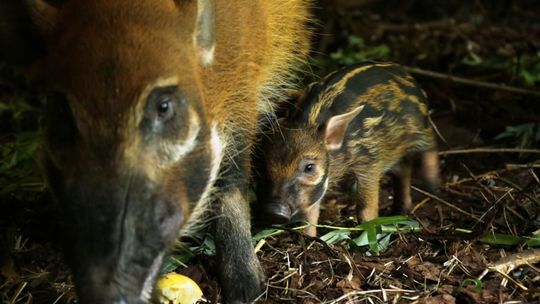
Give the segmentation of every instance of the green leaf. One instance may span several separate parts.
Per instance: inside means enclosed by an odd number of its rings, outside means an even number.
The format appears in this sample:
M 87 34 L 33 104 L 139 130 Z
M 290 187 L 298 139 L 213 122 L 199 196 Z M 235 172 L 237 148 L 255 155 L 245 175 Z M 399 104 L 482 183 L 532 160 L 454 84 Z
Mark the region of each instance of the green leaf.
M 465 288 L 470 285 L 474 285 L 475 286 L 474 290 L 475 292 L 479 292 L 481 291 L 483 287 L 483 282 L 482 284 L 481 280 L 474 278 L 470 278 L 465 280 L 464 280 L 461 285 L 462 288 Z
M 379 234 L 378 237 L 378 248 L 379 248 L 381 252 L 383 252 L 389 247 L 392 235 L 393 234 L 387 233 L 389 234 Z
M 379 255 L 380 251 L 377 241 L 377 225 L 371 222 L 368 223 L 370 223 L 366 229 L 367 233 L 368 242 L 371 250 L 376 254 L 374 255 Z
M 365 246 L 369 246 L 368 235 L 367 231 L 363 231 L 358 237 L 353 239 L 353 243 L 354 242 L 356 246 L 360 247 Z
M 322 226 L 322 227 L 334 229 L 334 230 L 322 236 L 321 239 L 332 244 L 344 240 L 348 240 L 351 246 L 356 247 L 369 246 L 370 250 L 375 254 L 378 254 L 385 249 L 389 245 L 392 235 L 397 232 L 410 232 L 422 230 L 419 223 L 409 219 L 405 216 L 401 215 L 396 216 L 380 217 L 368 222 L 365 222 L 350 228 L 344 227 Z M 360 235 L 351 239 L 351 233 L 356 231 L 363 231 Z
M 333 230 L 324 235 L 320 237 L 320 239 L 329 244 L 334 244 L 340 241 L 350 239 L 350 233 L 352 233 L 348 230 Z
M 330 54 L 330 58 L 334 60 L 339 65 L 349 65 L 368 60 L 385 60 L 389 58 L 391 54 L 391 50 L 388 46 L 384 44 L 378 45 L 367 45 L 363 39 L 357 36 L 352 35 L 348 37 L 348 43 L 345 48 L 341 48 L 334 52 Z
M 530 237 L 526 237 L 526 244 L 530 247 L 540 247 L 540 232 L 534 234 Z
M 179 254 L 171 255 L 163 265 L 161 269 L 161 274 L 168 273 L 174 271 L 178 268 L 183 267 L 196 255 L 189 251 L 186 251 Z
M 494 245 L 505 246 L 514 246 L 520 244 L 524 242 L 524 238 L 522 237 L 504 234 L 495 233 L 493 234 L 489 234 L 482 237 L 480 239 L 482 242 Z
M 202 253 L 208 256 L 213 256 L 216 254 L 216 250 L 214 241 L 210 237 L 206 237 L 203 242 L 204 243 L 200 246 L 202 249 Z
M 482 64 L 483 62 L 482 58 L 474 52 L 470 51 L 468 54 L 469 56 L 464 58 L 463 61 L 465 64 L 473 66 L 478 66 Z
M 269 237 L 283 233 L 283 230 L 278 228 L 268 228 L 270 229 L 265 229 L 259 232 L 255 235 L 252 238 L 252 240 L 256 242 L 262 239 L 265 239 Z
M 537 80 L 537 76 L 534 75 L 530 72 L 526 70 L 521 70 L 520 73 L 521 78 L 522 78 L 527 85 L 532 86 Z
M 402 232 L 412 232 L 421 231 L 422 229 L 418 222 L 414 221 L 410 220 L 412 221 L 404 221 L 394 225 L 385 225 L 381 226 L 381 232 L 385 233 Z
M 405 221 L 409 221 L 409 217 L 402 215 L 397 215 L 393 216 L 380 217 L 365 223 L 372 223 L 378 225 L 379 225 L 399 224 Z

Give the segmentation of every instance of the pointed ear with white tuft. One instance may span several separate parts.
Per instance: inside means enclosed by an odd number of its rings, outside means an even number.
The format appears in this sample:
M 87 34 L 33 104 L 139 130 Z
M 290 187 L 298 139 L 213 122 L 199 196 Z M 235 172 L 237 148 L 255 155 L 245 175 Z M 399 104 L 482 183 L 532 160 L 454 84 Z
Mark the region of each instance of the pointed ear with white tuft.
M 346 113 L 334 116 L 329 119 L 326 125 L 324 137 L 327 150 L 337 150 L 341 148 L 343 143 L 344 137 L 347 129 L 350 123 L 363 109 L 365 105 L 362 105 Z
M 204 66 L 211 65 L 214 59 L 215 41 L 215 13 L 214 0 L 197 0 L 197 19 L 194 37 L 195 50 L 196 50 L 199 61 Z

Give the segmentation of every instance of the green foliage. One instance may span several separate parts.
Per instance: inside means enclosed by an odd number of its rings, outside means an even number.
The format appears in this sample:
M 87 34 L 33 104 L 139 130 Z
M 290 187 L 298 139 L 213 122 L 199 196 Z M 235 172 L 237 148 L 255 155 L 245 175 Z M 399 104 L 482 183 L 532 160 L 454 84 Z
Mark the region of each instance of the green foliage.
M 540 247 L 540 232 L 527 237 L 521 236 L 517 236 L 505 234 L 496 233 L 488 234 L 484 236 L 479 239 L 481 242 L 486 243 L 491 245 L 502 246 L 515 246 L 525 244 L 530 247 Z
M 160 273 L 166 273 L 171 272 L 181 267 L 185 267 L 186 264 L 190 262 L 190 260 L 199 255 L 214 256 L 216 252 L 215 245 L 212 236 L 205 231 L 201 230 L 194 235 L 190 236 L 191 240 L 190 242 L 178 242 L 173 253 L 163 265 Z
M 362 38 L 353 35 L 349 35 L 348 38 L 347 44 L 343 47 L 330 54 L 331 56 L 321 55 L 314 58 L 314 64 L 321 70 L 316 72 L 321 77 L 342 66 L 354 64 L 364 61 L 370 60 L 379 61 L 386 61 L 390 60 L 392 53 L 390 48 L 386 44 L 372 45 L 367 45 Z
M 462 288 L 466 288 L 471 285 L 475 286 L 474 287 L 474 291 L 476 292 L 480 292 L 481 291 L 483 287 L 483 282 L 482 284 L 481 280 L 474 278 L 470 278 L 465 280 L 461 283 L 460 289 Z M 458 288 L 458 292 L 460 291 Z
M 533 87 L 536 83 L 540 82 L 540 51 L 536 53 L 536 56 L 532 55 L 527 55 L 522 57 L 518 65 L 517 73 L 519 78 L 523 80 L 526 84 Z
M 530 236 L 532 237 L 525 238 L 526 242 L 526 244 L 530 247 L 540 247 L 540 230 L 537 231 Z
M 387 60 L 390 58 L 391 52 L 390 48 L 386 44 L 382 44 L 373 46 L 367 45 L 363 39 L 353 35 L 348 37 L 348 44 L 343 48 L 338 49 L 337 51 L 330 54 L 330 58 L 336 62 L 341 65 L 349 65 L 368 60 Z
M 512 57 L 497 55 L 492 55 L 488 57 L 483 57 L 471 50 L 468 53 L 462 60 L 462 62 L 467 65 L 477 67 L 475 68 L 490 70 L 504 71 L 524 84 L 531 87 L 540 82 L 540 51 L 532 54 L 525 54 L 521 56 L 516 56 Z
M 253 241 L 256 242 L 262 239 L 265 239 L 269 237 L 278 235 L 283 233 L 285 231 L 284 230 L 277 227 L 273 228 L 271 228 L 265 229 L 259 232 L 255 235 L 252 238 Z
M 533 147 L 536 143 L 540 142 L 540 123 L 531 123 L 533 122 L 514 126 L 506 126 L 505 131 L 496 136 L 495 139 L 500 140 L 498 139 L 512 138 L 516 140 L 518 148 L 526 148 Z
M 29 103 L 23 98 L 16 96 L 8 96 L 4 100 L 0 100 L 0 115 L 8 115 L 12 117 L 12 123 L 14 124 L 14 128 L 18 129 L 22 128 L 21 123 L 25 117 L 30 116 L 39 116 L 40 111 Z
M 422 231 L 419 223 L 402 215 L 382 217 L 351 227 L 342 227 L 323 225 L 316 225 L 320 228 L 330 229 L 330 231 L 319 238 L 329 244 L 343 243 L 353 250 L 367 249 L 366 255 L 378 255 L 386 250 L 395 234 Z M 211 235 L 202 229 L 190 234 L 190 241 L 186 243 L 178 243 L 174 252 L 164 264 L 162 268 L 162 273 L 170 272 L 184 266 L 198 255 L 215 256 L 215 245 Z M 524 244 L 530 247 L 540 247 L 540 231 L 530 236 L 524 237 L 497 233 L 485 235 L 478 240 L 484 243 L 499 246 L 516 246 Z M 254 244 L 261 240 L 281 234 L 288 231 L 280 226 L 275 226 L 258 232 L 251 238 Z M 465 280 L 462 286 L 474 284 L 476 289 L 483 287 L 481 282 L 469 281 Z M 304 224 L 288 230 L 303 230 L 310 224 Z M 464 229 L 456 229 L 464 234 L 471 233 L 472 231 Z
M 368 247 L 372 253 L 377 255 L 386 249 L 390 243 L 391 236 L 397 233 L 407 232 L 411 232 L 420 230 L 419 224 L 415 221 L 410 220 L 405 216 L 398 216 L 380 217 L 371 221 L 363 223 L 353 227 L 339 227 L 323 225 L 316 225 L 320 228 L 333 229 L 319 238 L 329 244 L 335 244 L 344 241 L 353 249 L 357 249 L 361 247 Z M 278 226 L 263 230 L 253 236 L 253 241 L 256 242 L 263 239 L 281 234 L 285 231 Z M 291 229 L 298 230 L 303 230 L 310 224 L 308 224 Z
M 37 167 L 35 156 L 38 150 L 39 144 L 39 135 L 35 132 L 26 132 L 24 133 L 15 134 L 11 140 L 1 140 L 2 144 L 0 148 L 0 183 L 2 190 L 0 190 L 0 197 L 8 195 L 13 195 L 20 199 L 33 197 L 35 194 L 43 191 L 44 185 Z
M 320 238 L 331 245 L 345 240 L 352 249 L 356 249 L 362 247 L 368 247 L 373 254 L 377 255 L 388 247 L 392 235 L 398 233 L 420 231 L 420 226 L 416 221 L 410 220 L 405 216 L 398 216 L 380 217 L 371 221 L 363 223 L 353 227 L 348 228 L 344 227 L 318 226 L 319 227 L 333 228 L 334 229 Z M 353 237 L 354 232 L 362 231 L 359 235 Z
M 25 120 L 37 121 L 40 116 L 40 111 L 23 98 L 12 96 L 4 96 L 0 101 L 0 117 L 10 122 L 9 129 L 2 133 L 0 140 L 0 197 L 13 196 L 18 199 L 32 199 L 39 195 L 44 189 L 44 183 L 41 176 L 37 162 L 37 157 L 41 135 L 37 129 L 28 128 L 25 124 Z

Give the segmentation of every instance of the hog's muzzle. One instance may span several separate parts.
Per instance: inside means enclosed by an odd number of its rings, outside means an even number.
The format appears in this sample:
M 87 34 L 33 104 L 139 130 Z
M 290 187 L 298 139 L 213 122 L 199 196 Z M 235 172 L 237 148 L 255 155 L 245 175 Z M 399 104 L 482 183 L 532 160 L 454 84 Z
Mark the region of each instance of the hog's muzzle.
M 284 224 L 288 223 L 291 219 L 294 212 L 290 206 L 286 203 L 278 199 L 274 199 L 262 206 L 261 215 L 261 219 L 268 223 L 275 224 Z
M 56 189 L 57 196 L 66 219 L 61 233 L 65 236 L 64 251 L 69 265 L 73 272 L 74 278 L 81 303 L 127 304 L 148 302 L 157 276 L 164 259 L 168 246 L 177 235 L 185 215 L 182 204 L 186 197 L 179 197 L 162 185 L 150 180 L 143 174 L 132 173 L 119 175 L 116 170 L 95 166 L 87 166 L 64 184 L 64 189 Z

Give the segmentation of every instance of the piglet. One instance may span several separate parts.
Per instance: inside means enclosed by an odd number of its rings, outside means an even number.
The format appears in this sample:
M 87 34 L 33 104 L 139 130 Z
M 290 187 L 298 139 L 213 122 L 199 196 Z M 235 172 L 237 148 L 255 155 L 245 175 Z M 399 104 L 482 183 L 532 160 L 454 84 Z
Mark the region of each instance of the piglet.
M 387 171 L 393 173 L 394 198 L 393 213 L 408 213 L 412 204 L 410 192 L 412 166 L 410 157 L 416 153 L 420 154 L 422 165 L 421 174 L 431 190 L 436 189 L 439 182 L 439 167 L 435 136 L 429 122 L 426 94 L 412 77 L 397 65 L 386 63 L 362 63 L 337 70 L 320 81 L 312 84 L 289 106 L 287 116 L 279 120 L 279 125 L 262 140 L 259 156 L 257 191 L 258 200 L 254 208 L 257 221 L 274 224 L 305 220 L 311 224 L 305 232 L 315 237 L 321 202 L 324 198 L 328 188 L 334 186 L 350 173 L 355 177 L 357 186 L 356 214 L 359 221 L 370 221 L 379 215 L 379 198 L 380 180 Z

